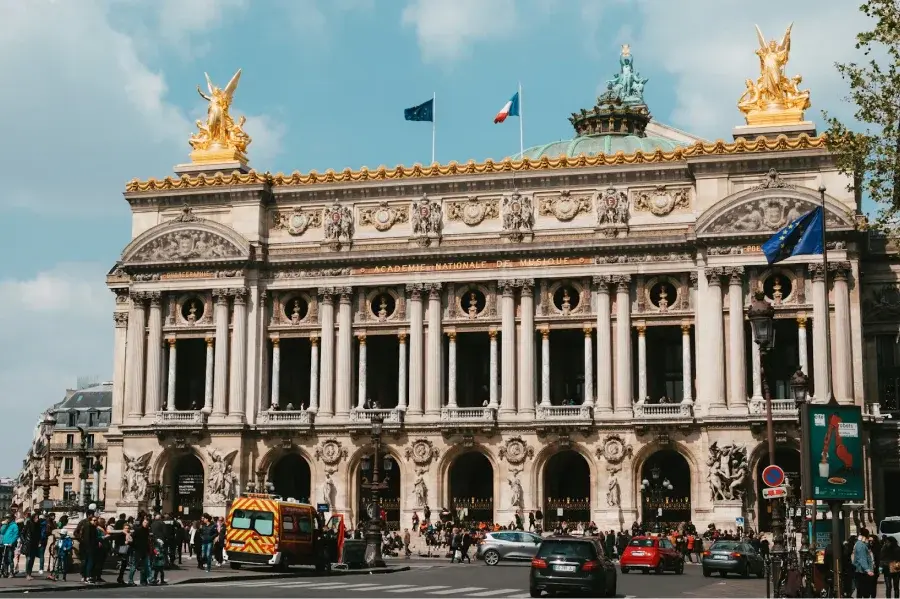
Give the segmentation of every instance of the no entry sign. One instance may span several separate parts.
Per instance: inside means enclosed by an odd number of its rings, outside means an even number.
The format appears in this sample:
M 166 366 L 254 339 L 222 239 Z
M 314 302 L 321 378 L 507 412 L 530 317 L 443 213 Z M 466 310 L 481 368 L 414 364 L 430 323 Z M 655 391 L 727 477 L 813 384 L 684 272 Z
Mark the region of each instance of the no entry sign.
M 762 481 L 769 487 L 777 487 L 782 485 L 785 480 L 785 474 L 782 468 L 776 465 L 768 465 L 762 472 Z

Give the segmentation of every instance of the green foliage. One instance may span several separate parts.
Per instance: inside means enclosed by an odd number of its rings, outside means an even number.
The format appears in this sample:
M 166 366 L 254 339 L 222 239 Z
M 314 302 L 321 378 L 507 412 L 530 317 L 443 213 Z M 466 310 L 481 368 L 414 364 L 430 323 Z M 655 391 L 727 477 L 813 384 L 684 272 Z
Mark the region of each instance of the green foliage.
M 853 177 L 856 195 L 867 193 L 879 208 L 876 224 L 896 233 L 900 221 L 900 0 L 866 0 L 859 10 L 874 20 L 874 29 L 857 34 L 856 49 L 862 50 L 864 62 L 836 63 L 836 69 L 850 85 L 849 101 L 856 105 L 855 119 L 863 126 L 864 131 L 858 131 L 823 112 L 829 128 L 826 132 L 828 148 L 834 153 L 840 171 Z

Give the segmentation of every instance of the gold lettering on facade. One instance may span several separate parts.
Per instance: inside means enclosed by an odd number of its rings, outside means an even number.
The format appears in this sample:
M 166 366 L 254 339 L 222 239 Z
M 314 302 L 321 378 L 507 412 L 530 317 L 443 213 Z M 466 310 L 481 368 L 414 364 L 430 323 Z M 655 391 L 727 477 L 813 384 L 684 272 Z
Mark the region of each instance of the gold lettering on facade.
M 552 258 L 532 258 L 513 260 L 483 260 L 448 262 L 442 262 L 434 264 L 413 264 L 379 265 L 369 267 L 353 268 L 352 275 L 393 274 L 433 272 L 460 271 L 498 269 L 509 269 L 543 267 L 584 265 L 589 263 L 590 259 L 586 257 L 554 257 Z
M 189 272 L 182 272 L 164 273 L 160 275 L 160 280 L 196 279 L 203 278 L 215 278 L 215 272 L 207 271 L 193 271 Z

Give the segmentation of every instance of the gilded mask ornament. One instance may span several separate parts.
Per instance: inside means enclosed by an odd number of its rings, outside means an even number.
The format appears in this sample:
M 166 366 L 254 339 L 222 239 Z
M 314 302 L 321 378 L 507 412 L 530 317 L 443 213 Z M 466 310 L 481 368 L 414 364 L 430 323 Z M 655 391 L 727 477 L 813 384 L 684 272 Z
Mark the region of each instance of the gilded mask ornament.
M 624 440 L 618 435 L 613 434 L 607 437 L 603 443 L 602 447 L 597 449 L 597 457 L 604 459 L 612 466 L 617 466 L 623 462 L 626 458 L 630 458 L 633 454 L 633 449 L 631 445 L 626 444 Z
M 195 122 L 199 131 L 190 137 L 189 142 L 192 148 L 191 159 L 193 163 L 209 163 L 237 161 L 246 164 L 246 150 L 252 139 L 242 130 L 246 120 L 242 115 L 236 124 L 229 112 L 231 105 L 242 72 L 240 68 L 224 88 L 215 87 L 206 73 L 205 76 L 209 95 L 204 94 L 198 84 L 197 89 L 200 96 L 209 103 L 206 122 L 199 120 Z
M 477 196 L 470 196 L 464 201 L 448 202 L 448 220 L 463 221 L 468 226 L 476 226 L 482 223 L 484 220 L 498 218 L 499 214 L 498 202 L 494 199 L 483 200 L 479 200 Z
M 533 457 L 534 453 L 534 449 L 527 444 L 521 437 L 514 437 L 507 440 L 505 445 L 500 448 L 499 454 L 501 459 L 506 459 L 507 462 L 514 466 L 522 465 L 527 459 Z
M 412 460 L 418 467 L 427 467 L 433 460 L 438 458 L 440 454 L 439 449 L 435 447 L 431 441 L 426 439 L 416 439 L 412 444 L 406 447 L 404 452 L 407 460 Z
M 347 457 L 348 453 L 347 449 L 342 447 L 341 441 L 333 439 L 329 439 L 322 442 L 315 450 L 315 457 L 329 466 L 336 466 L 342 459 Z
M 381 232 L 387 231 L 392 228 L 395 224 L 408 222 L 409 218 L 409 213 L 406 207 L 395 208 L 386 202 L 381 202 L 377 208 L 365 208 L 360 211 L 360 223 L 365 226 L 372 226 L 377 230 Z
M 664 186 L 658 186 L 654 189 L 637 192 L 634 197 L 634 207 L 635 211 L 649 212 L 656 216 L 665 216 L 677 209 L 684 209 L 690 207 L 690 189 L 684 188 L 670 191 Z
M 591 210 L 590 196 L 572 196 L 570 191 L 564 189 L 557 198 L 541 198 L 539 205 L 539 216 L 553 216 L 560 221 L 567 222 L 572 220 L 581 213 L 585 213 Z

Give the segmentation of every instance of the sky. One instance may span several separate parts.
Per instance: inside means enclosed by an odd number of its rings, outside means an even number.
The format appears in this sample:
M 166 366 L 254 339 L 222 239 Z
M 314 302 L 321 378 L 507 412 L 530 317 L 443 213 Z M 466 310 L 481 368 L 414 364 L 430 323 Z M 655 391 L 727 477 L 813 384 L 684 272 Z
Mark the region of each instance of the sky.
M 707 139 L 730 139 L 733 126 L 744 124 L 735 105 L 747 79 L 758 77 L 755 23 L 768 38 L 778 37 L 794 21 L 789 74 L 801 73 L 814 103 L 806 117 L 822 125 L 822 109 L 846 119 L 854 113 L 833 62 L 859 59 L 853 36 L 870 25 L 853 0 L 681 0 L 0 0 L 0 132 L 0 163 L 6 169 L 0 199 L 0 392 L 7 451 L 0 453 L 0 476 L 17 473 L 39 414 L 84 375 L 111 379 L 114 300 L 103 279 L 130 239 L 129 207 L 122 196 L 126 180 L 171 175 L 173 166 L 188 161 L 188 138 L 206 106 L 195 90 L 207 71 L 215 84 L 224 85 L 238 68 L 244 69 L 231 114 L 247 116 L 251 166 L 262 171 L 301 171 L 403 165 L 431 160 L 431 126 L 403 121 L 402 110 L 435 96 L 437 161 L 499 159 L 518 151 L 518 122 L 493 125 L 492 119 L 521 83 L 525 147 L 573 136 L 567 116 L 590 106 L 617 68 L 620 45 L 629 42 L 638 72 L 650 79 L 644 96 L 655 119 Z

